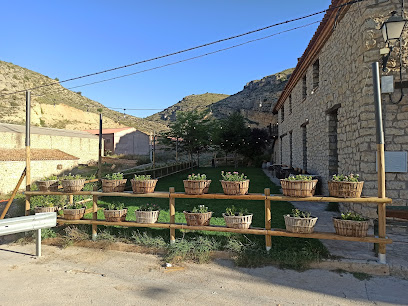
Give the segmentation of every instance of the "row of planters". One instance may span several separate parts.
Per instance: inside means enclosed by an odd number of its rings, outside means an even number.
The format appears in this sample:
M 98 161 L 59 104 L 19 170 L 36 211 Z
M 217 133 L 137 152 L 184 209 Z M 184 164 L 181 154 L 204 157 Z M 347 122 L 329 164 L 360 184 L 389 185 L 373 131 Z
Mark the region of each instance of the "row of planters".
M 367 236 L 369 221 L 356 214 L 350 212 L 341 214 L 340 218 L 333 218 L 333 222 L 336 234 L 344 236 L 363 237 Z M 313 216 L 308 212 L 304 212 L 293 208 L 292 213 L 284 216 L 286 231 L 296 233 L 304 233 L 308 234 L 313 233 L 318 218 Z M 238 229 L 248 229 L 252 222 L 253 213 L 249 213 L 247 209 L 238 209 L 233 206 L 225 209 L 227 210 L 222 214 L 227 227 Z M 186 220 L 187 226 L 209 226 L 213 214 L 205 205 L 200 205 L 192 210 L 183 212 Z M 154 204 L 146 204 L 135 210 L 136 220 L 137 223 L 150 224 L 157 222 L 160 212 L 159 207 Z M 124 207 L 124 203 L 111 203 L 104 211 L 105 220 L 111 222 L 121 222 L 126 220 L 128 209 Z M 78 220 L 84 217 L 86 207 L 74 206 L 68 208 L 64 208 L 64 218 L 70 220 Z
M 351 174 L 347 176 L 343 175 L 334 175 L 331 181 L 328 182 L 329 192 L 330 196 L 346 198 L 357 198 L 361 196 L 364 181 L 359 181 L 359 175 Z M 281 179 L 281 184 L 284 195 L 294 197 L 310 197 L 314 195 L 318 180 L 309 175 L 292 175 L 285 179 Z M 242 173 L 234 172 L 227 172 L 221 171 L 222 178 L 221 183 L 225 195 L 244 195 L 248 193 L 249 185 L 250 180 Z M 191 174 L 183 181 L 186 194 L 196 195 L 208 193 L 211 182 L 204 174 Z M 138 194 L 149 193 L 153 193 L 157 183 L 158 179 L 151 179 L 151 175 L 135 175 L 131 182 L 133 193 Z M 106 175 L 102 180 L 102 192 L 124 192 L 127 180 L 123 177 L 123 173 L 115 173 Z M 82 190 L 86 179 L 78 175 L 72 175 L 70 174 L 60 179 L 64 192 L 76 192 Z M 41 191 L 57 191 L 59 181 L 57 177 L 52 177 L 46 180 L 39 181 L 38 185 Z
M 351 174 L 349 175 L 333 175 L 332 180 L 328 182 L 329 193 L 331 197 L 350 198 L 360 198 L 362 191 L 364 182 L 359 180 L 359 174 Z M 292 175 L 287 178 L 280 180 L 283 193 L 285 196 L 298 197 L 311 197 L 315 194 L 316 187 L 318 180 L 309 175 Z
M 63 191 L 68 193 L 81 191 L 84 186 L 86 179 L 78 175 L 73 175 L 69 174 L 59 179 L 55 176 L 38 182 L 39 189 L 44 192 L 51 191 L 58 191 L 58 185 L 60 181 L 63 187 Z M 243 195 L 248 193 L 249 185 L 249 180 L 244 174 L 240 174 L 237 172 L 221 172 L 222 178 L 221 182 L 225 195 Z M 186 195 L 187 194 L 195 195 L 209 193 L 208 192 L 212 180 L 208 180 L 205 174 L 191 174 L 183 181 Z M 110 192 L 124 192 L 127 181 L 121 172 L 106 175 L 101 181 L 102 183 L 102 191 L 107 193 Z M 153 193 L 155 189 L 158 179 L 151 179 L 151 175 L 135 175 L 131 182 L 132 189 L 135 194 Z
M 243 229 L 248 229 L 252 222 L 252 218 L 253 214 L 249 213 L 247 209 L 238 209 L 233 206 L 226 209 L 225 213 L 222 214 L 226 223 L 227 227 Z M 188 226 L 209 226 L 213 212 L 207 210 L 209 208 L 203 205 L 199 205 L 198 207 L 194 207 L 192 211 L 183 211 Z M 150 224 L 157 222 L 160 212 L 159 207 L 155 204 L 146 204 L 135 210 L 136 221 L 137 223 Z M 124 203 L 111 203 L 104 211 L 105 220 L 111 222 L 121 222 L 126 220 L 128 209 L 124 207 Z M 64 219 L 73 220 L 78 220 L 84 217 L 86 208 L 79 204 L 75 204 L 63 209 Z
M 369 221 L 357 214 L 350 212 L 346 213 L 342 213 L 340 217 L 333 217 L 333 223 L 335 230 L 336 234 L 344 236 L 361 237 L 366 237 L 369 225 Z M 313 233 L 315 224 L 319 218 L 313 216 L 308 212 L 304 212 L 297 209 L 293 209 L 291 214 L 285 215 L 284 217 L 286 229 L 287 231 L 295 233 L 306 233 L 308 234 Z

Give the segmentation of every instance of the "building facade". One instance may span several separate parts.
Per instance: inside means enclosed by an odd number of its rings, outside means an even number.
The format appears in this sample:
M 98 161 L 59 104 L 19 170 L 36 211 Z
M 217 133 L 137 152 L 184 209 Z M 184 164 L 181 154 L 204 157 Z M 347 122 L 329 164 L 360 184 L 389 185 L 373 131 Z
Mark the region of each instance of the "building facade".
M 395 11 L 402 15 L 403 2 L 399 0 L 368 0 L 338 8 L 349 0 L 333 0 L 331 5 L 304 53 L 298 63 L 283 92 L 273 110 L 279 122 L 279 135 L 274 154 L 276 158 L 275 162 L 302 169 L 321 177 L 323 194 L 328 194 L 327 183 L 333 174 L 341 174 L 357 173 L 365 181 L 363 195 L 377 196 L 376 145 L 375 109 L 373 90 L 372 62 L 381 62 L 380 50 L 386 46 L 380 30 L 382 23 Z M 408 94 L 405 86 L 403 90 L 404 95 L 399 102 L 401 91 L 395 88 L 394 93 L 382 95 L 386 158 L 386 195 L 392 198 L 394 205 L 408 205 L 408 180 L 407 165 L 408 137 Z M 402 35 L 402 48 L 395 47 L 387 67 L 388 72 L 382 72 L 383 76 L 394 76 L 394 86 L 399 87 L 399 61 L 398 50 L 402 55 L 402 80 L 408 80 L 406 67 L 408 62 L 406 44 L 408 37 L 408 31 L 406 26 Z M 376 218 L 375 205 L 343 204 L 343 209 L 351 209 L 368 217 Z
M 149 135 L 130 127 L 120 128 L 102 129 L 102 137 L 104 141 L 105 152 L 109 152 L 113 154 L 148 155 L 150 154 L 150 146 L 151 140 Z M 90 133 L 94 135 L 99 135 L 99 130 L 87 130 L 86 132 Z
M 82 131 L 64 130 L 60 129 L 37 127 L 31 127 L 31 148 L 36 149 L 57 149 L 79 158 L 78 161 L 79 164 L 86 164 L 91 161 L 98 161 L 99 147 L 99 140 L 97 136 Z M 0 149 L 20 149 L 25 148 L 25 126 L 12 124 L 0 123 Z

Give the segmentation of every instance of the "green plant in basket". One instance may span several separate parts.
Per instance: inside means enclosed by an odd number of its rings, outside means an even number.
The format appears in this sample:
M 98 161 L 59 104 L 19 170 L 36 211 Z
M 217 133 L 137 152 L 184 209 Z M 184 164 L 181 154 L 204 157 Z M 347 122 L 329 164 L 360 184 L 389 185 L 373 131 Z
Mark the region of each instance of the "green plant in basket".
M 120 210 L 124 209 L 124 205 L 125 207 L 124 203 L 109 203 L 108 205 L 107 203 L 108 210 Z
M 311 213 L 309 212 L 305 212 L 298 209 L 292 209 L 292 216 L 298 218 L 309 218 L 311 217 Z
M 233 204 L 231 207 L 227 207 L 225 213 L 226 216 L 243 216 L 248 215 L 251 213 L 245 208 L 236 208 Z
M 146 203 L 148 204 L 144 204 L 140 206 L 137 210 L 138 211 L 156 211 L 160 210 L 159 206 L 156 204 Z
M 72 175 L 70 172 L 69 174 L 62 177 L 60 178 L 63 180 L 75 180 L 84 179 L 81 175 L 77 174 L 78 175 Z
M 55 175 L 51 175 L 51 176 L 43 178 L 42 181 L 51 181 L 58 180 L 58 177 Z
M 86 208 L 83 204 L 79 203 L 72 203 L 74 204 L 69 204 L 64 208 L 69 209 L 77 209 Z
M 223 180 L 226 181 L 244 181 L 248 179 L 247 176 L 244 175 L 244 173 L 239 174 L 238 172 L 227 172 L 221 171 L 221 175 Z
M 332 180 L 332 181 L 343 182 L 359 182 L 359 174 L 354 174 L 352 173 L 348 175 L 338 174 L 333 175 Z
M 118 172 L 118 173 L 107 174 L 104 178 L 104 179 L 111 180 L 120 180 L 124 179 L 123 173 Z
M 134 178 L 135 181 L 144 181 L 153 179 L 151 177 L 151 175 L 135 175 Z
M 207 180 L 207 178 L 206 174 L 193 174 L 195 173 L 188 175 L 187 179 L 190 180 Z
M 353 212 L 348 212 L 346 213 L 342 213 L 341 215 L 341 219 L 344 220 L 363 221 L 366 221 L 367 219 L 362 217 L 362 216 Z
M 290 181 L 310 181 L 312 180 L 312 176 L 308 175 L 292 175 L 292 173 L 289 177 L 285 178 L 285 180 Z
M 205 213 L 209 212 L 208 207 L 207 207 L 204 205 L 198 205 L 198 208 L 196 207 L 193 208 L 191 212 L 194 213 Z

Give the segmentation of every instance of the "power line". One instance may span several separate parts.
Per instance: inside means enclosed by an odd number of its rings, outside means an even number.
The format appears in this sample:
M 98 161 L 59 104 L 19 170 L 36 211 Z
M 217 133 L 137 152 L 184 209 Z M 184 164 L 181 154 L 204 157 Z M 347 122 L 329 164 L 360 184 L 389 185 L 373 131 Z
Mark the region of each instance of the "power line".
M 321 21 L 317 21 L 300 26 L 286 30 L 256 39 L 251 40 L 235 45 L 214 51 L 203 54 L 189 58 L 170 63 L 154 67 L 123 75 L 115 77 L 93 82 L 88 83 L 67 88 L 62 87 L 57 90 L 57 92 L 63 90 L 68 90 L 97 84 L 114 80 L 142 73 L 167 67 L 189 61 L 203 57 L 221 52 L 242 46 L 251 43 L 269 38 L 275 36 L 309 26 L 317 23 Z M 34 95 L 37 96 L 43 96 L 47 94 L 47 93 L 40 95 Z M 119 108 L 122 109 L 124 108 Z
M 234 39 L 251 34 L 275 27 L 281 25 L 286 24 L 315 16 L 326 12 L 332 10 L 356 3 L 365 1 L 367 0 L 354 0 L 338 6 L 333 7 L 317 12 L 313 13 L 300 17 L 273 24 L 268 26 L 226 38 L 218 40 L 208 43 L 186 49 L 167 54 L 152 58 L 117 67 L 108 69 L 101 71 L 80 76 L 60 81 L 42 85 L 35 87 L 22 90 L 11 93 L 1 95 L 1 97 L 27 91 L 51 86 L 67 82 L 89 77 L 121 69 L 148 62 L 172 56 L 186 52 L 205 47 L 222 42 Z

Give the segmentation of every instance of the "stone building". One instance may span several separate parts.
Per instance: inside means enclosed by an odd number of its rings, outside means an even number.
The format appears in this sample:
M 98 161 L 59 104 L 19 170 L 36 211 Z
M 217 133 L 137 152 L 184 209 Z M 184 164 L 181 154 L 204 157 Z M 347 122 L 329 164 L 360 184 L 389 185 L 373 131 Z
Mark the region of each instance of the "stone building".
M 358 173 L 365 182 L 362 195 L 377 196 L 376 145 L 375 111 L 373 89 L 372 70 L 371 66 L 373 62 L 381 62 L 382 56 L 379 51 L 386 46 L 380 30 L 382 23 L 390 17 L 392 11 L 397 11 L 401 16 L 403 4 L 401 0 L 368 0 L 327 11 L 317 30 L 299 61 L 283 92 L 273 110 L 279 122 L 279 136 L 275 150 L 276 162 L 303 169 L 310 173 L 321 176 L 324 195 L 328 193 L 327 182 L 334 173 Z M 400 83 L 399 72 L 399 49 L 398 45 L 392 53 L 387 67 L 388 71 L 382 75 L 394 76 L 395 91 L 390 94 L 382 94 L 382 99 L 386 157 L 386 194 L 393 199 L 393 205 L 408 205 L 408 183 L 407 162 L 408 140 L 408 96 L 405 88 L 406 82 Z M 407 52 L 408 30 L 406 26 L 402 35 L 402 80 L 408 80 L 407 69 Z M 352 209 L 369 217 L 376 217 L 375 204 L 371 208 L 360 204 L 348 204 L 342 209 Z M 346 4 L 350 0 L 332 0 L 331 8 Z M 401 93 L 398 88 L 402 83 L 405 96 L 399 101 Z
M 37 180 L 54 174 L 57 175 L 65 171 L 68 171 L 80 164 L 86 164 L 91 161 L 97 161 L 99 152 L 99 138 L 86 132 L 65 130 L 49 128 L 31 127 L 31 178 L 33 182 Z M 3 175 L 4 179 L 0 180 L 0 194 L 10 193 L 16 185 L 25 167 L 25 126 L 20 125 L 0 123 L 0 171 Z M 23 183 L 21 189 L 24 189 L 25 183 L 25 179 Z
M 150 146 L 151 140 L 149 135 L 135 129 L 131 127 L 127 127 L 123 128 L 118 128 L 102 129 L 102 137 L 104 140 L 104 144 L 105 152 L 109 152 L 115 154 L 147 155 L 151 154 L 150 153 Z M 99 135 L 99 130 L 86 130 L 86 132 L 96 135 Z
M 99 147 L 99 141 L 98 137 L 82 131 L 66 130 L 50 128 L 36 127 L 31 127 L 31 148 L 38 149 L 57 149 L 79 158 L 78 163 L 81 164 L 86 164 L 91 161 L 98 161 Z M 25 126 L 12 124 L 0 123 L 0 148 L 7 149 L 18 149 L 25 148 Z

